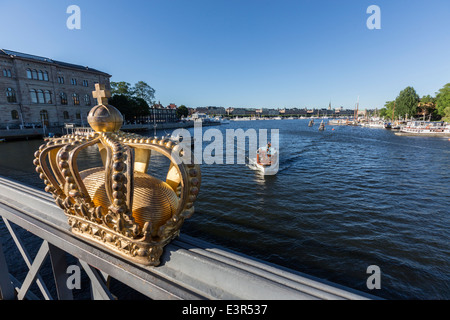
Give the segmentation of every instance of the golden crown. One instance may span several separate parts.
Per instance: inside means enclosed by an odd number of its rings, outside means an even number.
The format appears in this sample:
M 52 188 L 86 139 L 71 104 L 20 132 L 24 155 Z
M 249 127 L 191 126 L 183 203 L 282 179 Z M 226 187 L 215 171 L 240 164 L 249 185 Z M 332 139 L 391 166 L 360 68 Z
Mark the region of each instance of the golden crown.
M 98 101 L 98 105 L 91 109 L 88 116 L 88 122 L 94 131 L 86 134 L 72 134 L 53 139 L 43 145 L 36 151 L 34 163 L 37 171 L 46 185 L 45 190 L 53 195 L 58 206 L 64 210 L 73 233 L 102 245 L 138 263 L 155 266 L 159 264 L 164 246 L 177 236 L 184 221 L 194 213 L 194 204 L 200 188 L 201 176 L 199 165 L 181 162 L 179 158 L 186 150 L 181 144 L 166 138 L 150 138 L 120 131 L 123 121 L 121 113 L 114 107 L 108 104 L 109 91 L 102 85 L 97 84 L 93 95 Z M 159 153 L 171 160 L 165 182 L 147 174 L 152 150 Z M 79 172 L 77 158 L 82 150 L 96 145 L 103 163 L 102 167 L 92 168 Z

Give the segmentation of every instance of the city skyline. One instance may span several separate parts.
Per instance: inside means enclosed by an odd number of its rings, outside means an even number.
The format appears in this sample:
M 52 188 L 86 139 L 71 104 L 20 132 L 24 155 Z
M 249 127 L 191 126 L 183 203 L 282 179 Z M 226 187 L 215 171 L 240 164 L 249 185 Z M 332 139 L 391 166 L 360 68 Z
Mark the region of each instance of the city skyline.
M 155 99 L 165 105 L 173 103 L 194 108 L 204 106 L 263 108 L 327 108 L 331 101 L 333 108 L 354 108 L 359 97 L 360 109 L 381 109 L 386 101 L 394 99 L 406 86 L 413 86 L 420 96 L 433 95 L 449 81 L 450 67 L 447 56 L 450 49 L 450 34 L 446 19 L 450 4 L 446 0 L 424 1 L 344 1 L 233 1 L 187 1 L 175 0 L 126 3 L 119 1 L 47 1 L 43 3 L 3 1 L 1 5 L 4 12 L 8 12 L 0 22 L 0 47 L 12 50 L 93 67 L 113 75 L 111 81 L 125 81 L 133 84 L 142 79 L 156 90 Z M 370 30 L 366 24 L 371 15 L 366 12 L 370 5 L 379 5 L 381 29 Z M 67 22 L 71 14 L 66 11 L 70 5 L 77 5 L 81 11 L 80 29 L 68 29 Z

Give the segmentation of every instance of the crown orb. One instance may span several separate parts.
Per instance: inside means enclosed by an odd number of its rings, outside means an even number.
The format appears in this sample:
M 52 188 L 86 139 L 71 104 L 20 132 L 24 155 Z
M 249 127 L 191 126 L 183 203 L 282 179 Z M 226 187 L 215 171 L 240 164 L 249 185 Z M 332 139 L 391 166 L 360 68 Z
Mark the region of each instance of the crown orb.
M 121 127 L 123 123 L 123 117 L 119 110 L 117 110 L 114 106 L 108 105 L 97 105 L 91 109 L 89 113 L 87 118 L 88 122 L 94 131 L 99 132 L 117 132 Z

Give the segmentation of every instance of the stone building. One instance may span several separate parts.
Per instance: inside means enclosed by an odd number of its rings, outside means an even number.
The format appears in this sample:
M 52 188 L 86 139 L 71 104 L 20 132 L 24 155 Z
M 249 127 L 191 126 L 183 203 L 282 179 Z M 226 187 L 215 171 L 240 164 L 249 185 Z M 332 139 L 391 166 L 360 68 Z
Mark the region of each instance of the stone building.
M 95 83 L 104 84 L 109 91 L 111 75 L 93 68 L 68 63 L 23 53 L 0 49 L 0 129 L 16 129 L 26 127 L 55 127 L 62 126 L 66 123 L 71 123 L 87 126 L 87 115 L 91 108 L 97 104 L 92 95 Z
M 175 122 L 179 121 L 177 114 L 177 106 L 172 103 L 165 107 L 159 102 L 153 104 L 150 109 L 150 115 L 139 120 L 142 123 L 154 123 Z

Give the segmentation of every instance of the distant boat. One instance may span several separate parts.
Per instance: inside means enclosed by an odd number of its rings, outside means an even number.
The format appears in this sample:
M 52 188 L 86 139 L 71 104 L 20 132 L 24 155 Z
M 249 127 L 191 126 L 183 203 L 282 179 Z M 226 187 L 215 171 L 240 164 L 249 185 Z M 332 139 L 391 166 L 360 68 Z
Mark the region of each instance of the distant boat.
M 221 117 L 216 116 L 214 119 L 222 124 L 228 124 L 231 122 L 228 119 Z
M 348 125 L 348 119 L 331 119 L 329 120 L 328 121 L 328 125 L 340 126 L 343 125 Z
M 221 124 L 220 120 L 213 118 L 208 115 L 204 113 L 200 113 L 196 112 L 197 113 L 192 114 L 192 116 L 187 118 L 187 120 L 192 120 L 195 122 L 200 122 L 207 125 L 210 124 Z
M 384 128 L 385 126 L 385 122 L 382 120 L 371 120 L 366 123 L 363 123 L 362 126 L 370 128 Z

